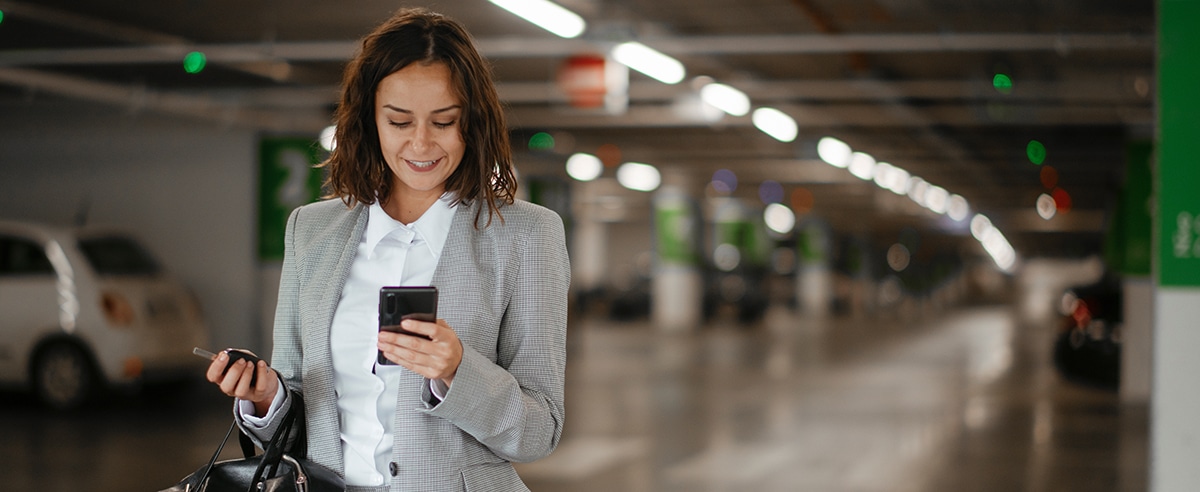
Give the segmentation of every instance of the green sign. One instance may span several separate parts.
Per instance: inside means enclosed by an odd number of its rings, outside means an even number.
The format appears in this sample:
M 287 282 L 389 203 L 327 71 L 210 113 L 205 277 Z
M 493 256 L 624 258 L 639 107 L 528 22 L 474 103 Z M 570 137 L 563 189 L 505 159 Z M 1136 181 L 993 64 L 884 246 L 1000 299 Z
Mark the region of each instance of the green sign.
M 691 205 L 685 198 L 660 199 L 655 200 L 655 227 L 656 231 L 658 260 L 664 264 L 689 266 L 696 264 L 695 231 L 694 216 Z
M 278 260 L 283 258 L 285 228 L 288 215 L 298 206 L 313 202 L 319 197 L 324 173 L 313 166 L 320 162 L 323 152 L 312 139 L 284 137 L 265 137 L 260 141 L 259 256 L 261 260 Z
M 829 262 L 830 234 L 827 226 L 822 222 L 815 220 L 809 220 L 796 230 L 796 245 L 801 263 L 811 265 L 825 265 Z
M 1149 142 L 1138 142 L 1127 145 L 1125 180 L 1105 238 L 1105 260 L 1110 269 L 1131 276 L 1150 276 L 1152 264 L 1152 174 L 1153 144 Z
M 1159 124 L 1157 193 L 1158 207 L 1157 233 L 1158 257 L 1158 284 L 1165 286 L 1200 286 L 1200 194 L 1196 190 L 1200 183 L 1200 139 L 1196 138 L 1196 130 L 1200 123 L 1200 60 L 1200 30 L 1196 29 L 1196 22 L 1200 17 L 1200 2 L 1192 0 L 1161 0 L 1160 4 L 1158 39 Z

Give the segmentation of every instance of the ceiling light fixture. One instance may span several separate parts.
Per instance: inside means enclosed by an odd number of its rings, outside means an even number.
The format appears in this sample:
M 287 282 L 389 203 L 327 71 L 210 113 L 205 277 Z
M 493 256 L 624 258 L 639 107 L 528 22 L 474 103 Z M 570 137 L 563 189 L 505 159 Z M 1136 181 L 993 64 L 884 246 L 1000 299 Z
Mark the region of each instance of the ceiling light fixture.
M 683 80 L 686 74 L 684 66 L 678 61 L 641 43 L 632 41 L 620 44 L 613 48 L 611 55 L 613 59 L 626 66 L 666 84 L 675 84 Z
M 652 191 L 658 188 L 661 183 L 661 175 L 657 169 L 653 166 L 648 164 L 633 162 L 626 162 L 619 167 L 616 174 L 618 182 L 623 186 L 629 189 L 637 191 Z
M 817 151 L 820 158 L 827 163 L 835 167 L 842 168 L 846 168 L 849 163 L 852 151 L 849 145 L 834 137 L 823 137 L 818 142 Z
M 593 155 L 585 153 L 576 153 L 568 158 L 566 165 L 566 170 L 569 176 L 579 181 L 591 181 L 602 175 L 603 167 L 601 160 L 597 157 Z
M 876 164 L 876 160 L 868 154 L 861 152 L 854 152 L 851 157 L 848 167 L 851 174 L 863 180 L 872 180 L 874 176 Z
M 573 12 L 547 0 L 488 0 L 494 4 L 558 36 L 565 38 L 576 38 L 586 30 L 586 23 L 583 18 Z
M 701 88 L 700 94 L 702 100 L 706 103 L 734 116 L 743 116 L 749 112 L 750 106 L 750 99 L 745 93 L 729 85 L 718 83 L 709 83 Z
M 794 119 L 787 114 L 779 110 L 769 107 L 757 108 L 753 113 L 752 120 L 754 125 L 761 131 L 781 142 L 791 142 L 795 140 L 798 134 L 798 127 Z

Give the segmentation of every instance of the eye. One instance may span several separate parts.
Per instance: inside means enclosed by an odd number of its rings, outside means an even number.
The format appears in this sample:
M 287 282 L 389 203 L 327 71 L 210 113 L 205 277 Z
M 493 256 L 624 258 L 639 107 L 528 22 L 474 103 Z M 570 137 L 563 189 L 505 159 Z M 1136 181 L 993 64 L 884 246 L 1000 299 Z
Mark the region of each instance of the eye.
M 435 122 L 433 123 L 435 127 L 442 128 L 447 128 L 455 125 L 456 121 L 457 120 L 451 120 L 453 121 L 445 122 Z
M 398 128 L 403 128 L 408 126 L 412 123 L 411 122 L 405 121 L 400 122 L 388 120 L 388 124 L 391 126 Z

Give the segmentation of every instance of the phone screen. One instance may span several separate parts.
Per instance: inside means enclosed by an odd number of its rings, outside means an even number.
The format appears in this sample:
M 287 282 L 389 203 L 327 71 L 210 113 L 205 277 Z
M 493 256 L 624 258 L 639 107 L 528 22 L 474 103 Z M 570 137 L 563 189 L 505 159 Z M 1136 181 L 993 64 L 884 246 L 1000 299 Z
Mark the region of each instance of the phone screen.
M 428 337 L 405 330 L 399 326 L 401 321 L 408 319 L 414 319 L 430 322 L 436 321 L 437 303 L 438 295 L 436 287 L 430 286 L 385 286 L 380 289 L 379 298 L 379 330 L 401 333 L 428 339 Z M 379 351 L 377 362 L 383 365 L 395 365 Z

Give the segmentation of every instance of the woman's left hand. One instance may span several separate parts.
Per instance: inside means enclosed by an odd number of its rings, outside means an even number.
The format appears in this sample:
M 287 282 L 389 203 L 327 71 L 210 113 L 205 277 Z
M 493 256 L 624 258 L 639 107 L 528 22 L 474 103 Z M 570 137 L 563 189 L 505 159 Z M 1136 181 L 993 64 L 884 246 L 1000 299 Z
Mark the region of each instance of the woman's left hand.
M 441 379 L 449 387 L 461 362 L 463 350 L 461 342 L 454 331 L 445 320 L 439 318 L 436 323 L 409 319 L 402 322 L 401 327 L 406 330 L 427 336 L 429 340 L 415 336 L 380 330 L 378 338 L 378 349 L 384 353 L 386 358 L 431 380 Z

